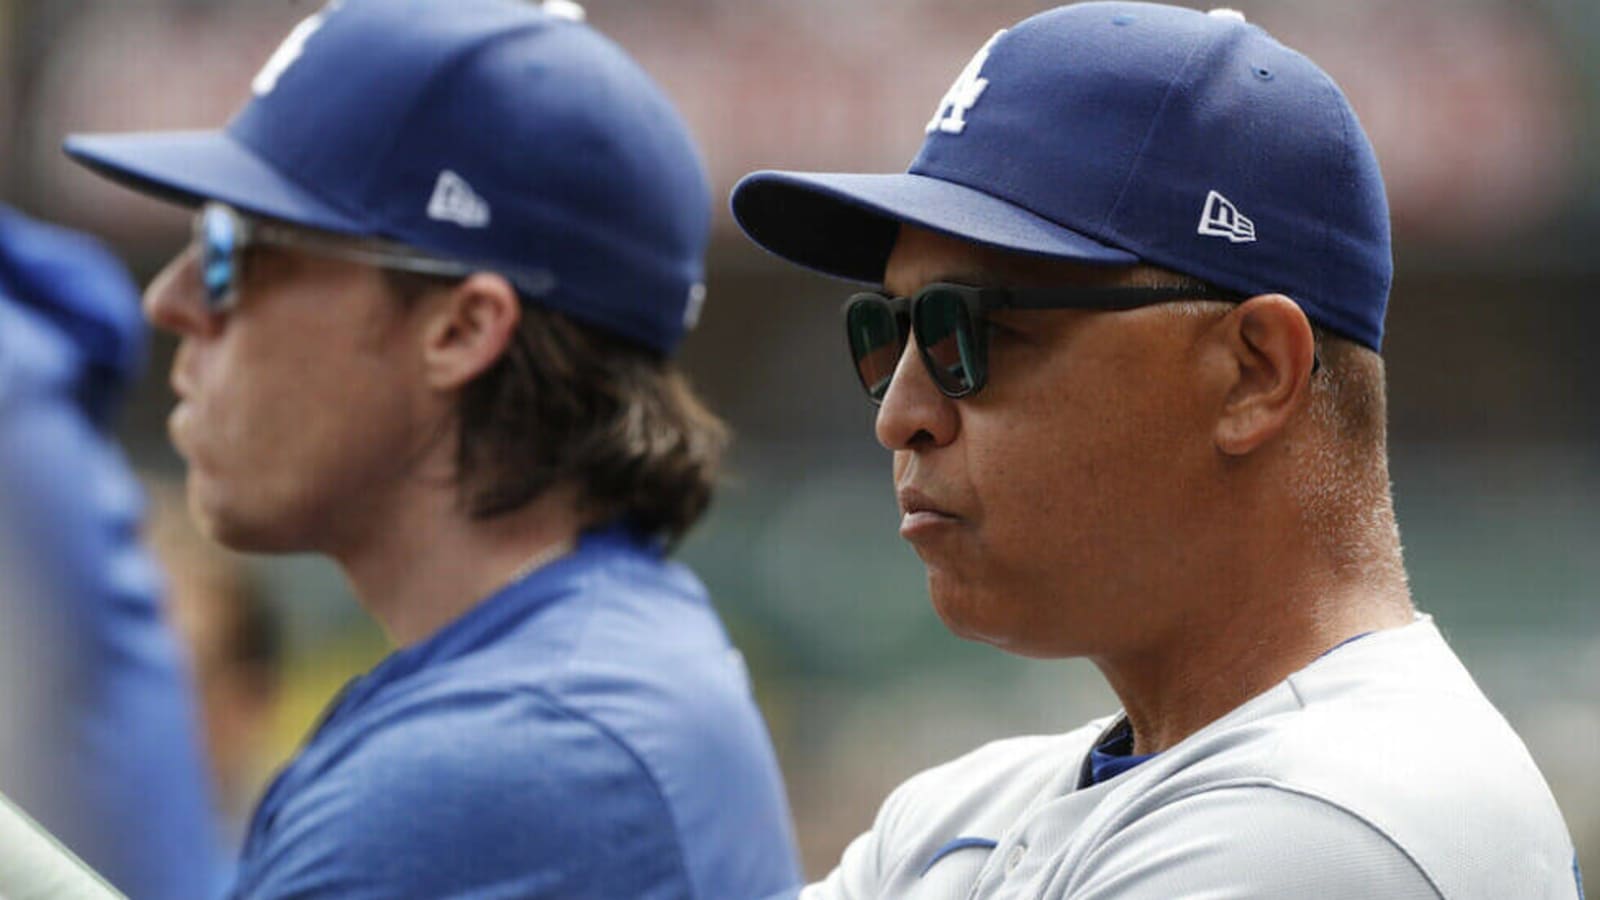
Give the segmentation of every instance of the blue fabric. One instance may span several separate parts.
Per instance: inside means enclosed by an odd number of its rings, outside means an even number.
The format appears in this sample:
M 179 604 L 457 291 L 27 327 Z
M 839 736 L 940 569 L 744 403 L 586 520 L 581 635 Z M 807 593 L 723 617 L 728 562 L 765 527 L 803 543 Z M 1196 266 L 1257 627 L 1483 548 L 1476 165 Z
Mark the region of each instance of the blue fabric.
M 1089 760 L 1089 785 L 1098 784 L 1134 768 L 1158 755 L 1156 754 L 1133 754 L 1133 734 L 1127 721 L 1123 720 L 1098 744 L 1091 749 Z
M 345 688 L 300 754 L 282 772 L 255 811 L 235 896 L 445 897 L 748 898 L 777 893 L 800 883 L 782 785 L 743 667 L 694 575 L 622 528 L 586 534 L 574 554 L 499 592 L 426 641 L 397 652 Z
M 68 376 L 64 387 L 69 401 L 74 401 L 93 424 L 104 425 L 122 398 L 123 390 L 139 376 L 143 365 L 146 339 L 136 288 L 125 271 L 101 245 L 85 235 L 28 219 L 10 208 L 0 207 L 0 288 L 10 303 L 36 313 L 72 345 L 67 358 L 45 364 L 51 371 Z M 58 367 L 63 361 L 71 371 L 62 374 Z M 44 354 L 59 355 L 60 350 L 40 350 Z
M 127 380 L 136 375 L 144 338 L 133 285 L 105 252 L 86 239 L 0 209 L 0 551 L 6 576 L 0 588 L 0 652 L 28 676 L 0 683 L 0 788 L 114 885 L 135 898 L 215 897 L 203 862 L 217 853 L 205 765 L 187 672 L 158 608 L 163 582 L 136 538 L 143 498 L 123 458 L 103 428 Z
M 934 851 L 921 870 L 919 877 L 926 874 L 929 869 L 942 858 L 952 853 L 966 849 L 978 849 L 993 850 L 999 843 L 993 839 L 974 837 L 959 837 L 949 841 Z

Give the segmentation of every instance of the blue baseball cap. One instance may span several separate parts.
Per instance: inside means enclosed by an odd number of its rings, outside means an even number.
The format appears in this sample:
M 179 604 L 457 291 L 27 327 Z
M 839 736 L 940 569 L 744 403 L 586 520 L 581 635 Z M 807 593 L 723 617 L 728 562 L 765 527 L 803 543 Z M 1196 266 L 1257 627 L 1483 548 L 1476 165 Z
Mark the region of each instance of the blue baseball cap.
M 857 281 L 878 282 L 902 222 L 1005 250 L 1102 265 L 1151 264 L 1190 275 L 1243 295 L 1280 292 L 1296 300 L 1312 322 L 1377 350 L 1393 271 L 1387 201 L 1375 154 L 1344 94 L 1325 72 L 1231 10 L 1199 11 L 1151 3 L 1089 2 L 1047 10 L 995 35 L 973 58 L 933 113 L 921 151 L 904 174 L 752 173 L 735 186 L 731 202 L 735 218 L 751 239 L 777 255 L 821 272 Z
M 334 0 L 294 30 L 253 81 L 253 98 L 222 131 L 69 136 L 65 149 L 74 159 L 130 187 L 189 205 L 216 199 L 253 214 L 337 233 L 382 238 L 489 269 L 539 273 L 554 287 L 526 299 L 668 354 L 696 320 L 703 295 L 703 258 L 710 227 L 710 193 L 703 166 L 683 121 L 658 87 L 619 47 L 577 20 L 519 0 Z

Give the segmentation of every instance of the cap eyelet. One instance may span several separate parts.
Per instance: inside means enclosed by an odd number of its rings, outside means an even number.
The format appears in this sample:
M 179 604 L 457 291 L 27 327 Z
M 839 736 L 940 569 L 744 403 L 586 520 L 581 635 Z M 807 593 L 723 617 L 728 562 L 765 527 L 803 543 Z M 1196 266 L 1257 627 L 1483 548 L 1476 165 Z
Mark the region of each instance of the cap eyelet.
M 1274 77 L 1273 73 L 1268 68 L 1261 66 L 1252 66 L 1252 73 L 1260 80 L 1265 81 L 1271 81 Z

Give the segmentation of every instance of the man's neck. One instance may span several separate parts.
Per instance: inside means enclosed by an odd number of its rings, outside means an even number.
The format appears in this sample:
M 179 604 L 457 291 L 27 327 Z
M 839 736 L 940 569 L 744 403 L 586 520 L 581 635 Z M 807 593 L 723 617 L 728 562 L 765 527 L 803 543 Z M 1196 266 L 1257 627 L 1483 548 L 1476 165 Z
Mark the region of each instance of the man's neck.
M 1133 728 L 1136 754 L 1162 752 L 1287 678 L 1340 643 L 1361 634 L 1410 624 L 1415 615 L 1405 583 L 1332 585 L 1316 578 L 1297 584 L 1287 580 L 1272 590 L 1251 590 L 1258 586 L 1242 585 L 1196 604 L 1194 615 L 1148 645 L 1123 654 L 1094 659 L 1120 700 Z
M 520 509 L 486 519 L 473 519 L 458 505 L 453 491 L 427 485 L 375 525 L 361 539 L 329 551 L 347 575 L 359 600 L 399 648 L 425 640 L 513 581 L 565 554 L 574 546 L 582 526 L 573 490 L 554 488 Z

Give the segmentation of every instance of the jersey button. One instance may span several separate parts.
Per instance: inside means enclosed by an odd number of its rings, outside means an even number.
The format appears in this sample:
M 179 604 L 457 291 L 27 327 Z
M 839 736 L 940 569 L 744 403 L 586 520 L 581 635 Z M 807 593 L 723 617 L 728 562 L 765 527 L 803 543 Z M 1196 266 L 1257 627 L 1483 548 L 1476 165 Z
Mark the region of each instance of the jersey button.
M 1018 844 L 1013 846 L 1009 852 L 1005 861 L 1005 870 L 1008 875 L 1015 871 L 1022 861 L 1025 855 L 1027 848 L 1023 844 Z

